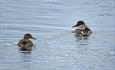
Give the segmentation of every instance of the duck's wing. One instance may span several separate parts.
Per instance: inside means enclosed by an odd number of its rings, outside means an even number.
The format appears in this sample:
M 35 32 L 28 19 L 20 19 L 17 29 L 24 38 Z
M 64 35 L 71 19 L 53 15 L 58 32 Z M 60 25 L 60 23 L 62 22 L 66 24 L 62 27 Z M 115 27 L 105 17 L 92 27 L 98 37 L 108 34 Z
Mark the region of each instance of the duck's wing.
M 22 44 L 23 40 L 20 40 L 17 45 L 20 47 L 22 47 Z
M 89 34 L 92 34 L 92 32 L 90 28 L 86 25 L 85 25 L 87 30 L 91 33 Z
M 32 47 L 33 45 L 32 41 L 23 39 L 19 41 L 18 46 L 22 48 L 23 47 Z

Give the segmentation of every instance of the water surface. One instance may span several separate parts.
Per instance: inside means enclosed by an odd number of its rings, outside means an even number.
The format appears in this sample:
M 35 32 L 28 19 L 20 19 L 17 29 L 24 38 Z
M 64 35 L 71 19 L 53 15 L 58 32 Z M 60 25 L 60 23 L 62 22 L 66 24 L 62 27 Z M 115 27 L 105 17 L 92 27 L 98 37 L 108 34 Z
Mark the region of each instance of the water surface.
M 114 21 L 115 15 L 115 0 L 1 0 L 0 3 L 0 56 L 0 70 L 115 70 L 115 19 Z M 31 34 L 38 39 L 35 42 L 36 48 L 33 48 L 32 52 L 30 53 L 20 53 L 17 46 L 18 41 L 22 38 L 25 33 L 27 33 L 27 32 L 31 33 Z M 81 38 L 75 37 L 73 33 L 71 32 L 74 30 L 71 26 L 75 25 L 77 20 L 84 20 L 91 29 L 93 33 L 89 38 Z

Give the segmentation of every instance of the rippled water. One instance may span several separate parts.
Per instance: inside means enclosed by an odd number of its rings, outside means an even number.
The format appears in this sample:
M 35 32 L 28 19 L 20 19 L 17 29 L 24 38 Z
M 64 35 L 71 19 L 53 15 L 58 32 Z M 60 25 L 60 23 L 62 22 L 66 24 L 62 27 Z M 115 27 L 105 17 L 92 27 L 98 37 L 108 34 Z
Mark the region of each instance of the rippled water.
M 0 0 L 0 53 L 0 70 L 115 70 L 115 17 L 115 0 Z M 33 48 L 32 52 L 30 53 L 20 53 L 17 46 L 17 42 L 21 39 L 26 32 L 28 32 L 38 39 L 35 42 L 36 48 Z M 84 20 L 91 29 L 92 29 L 93 33 L 89 38 L 85 39 L 82 38 L 80 39 L 74 36 L 72 26 L 79 20 Z

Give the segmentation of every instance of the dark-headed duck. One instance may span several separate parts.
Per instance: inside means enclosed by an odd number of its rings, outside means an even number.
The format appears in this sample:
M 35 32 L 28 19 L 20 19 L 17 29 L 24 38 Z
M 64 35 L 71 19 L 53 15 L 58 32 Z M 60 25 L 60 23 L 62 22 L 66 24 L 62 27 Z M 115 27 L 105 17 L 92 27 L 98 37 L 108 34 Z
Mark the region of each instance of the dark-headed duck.
M 73 32 L 75 32 L 77 36 L 90 36 L 90 35 L 92 32 L 89 27 L 87 27 L 84 21 L 80 20 L 81 21 L 78 21 L 76 25 L 72 27 L 77 27 L 75 31 Z

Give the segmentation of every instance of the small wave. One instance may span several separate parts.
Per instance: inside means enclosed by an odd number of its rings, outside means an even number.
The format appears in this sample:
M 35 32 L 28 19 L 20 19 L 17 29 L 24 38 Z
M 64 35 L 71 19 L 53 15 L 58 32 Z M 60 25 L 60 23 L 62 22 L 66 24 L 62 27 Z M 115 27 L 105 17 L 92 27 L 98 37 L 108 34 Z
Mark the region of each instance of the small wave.
M 113 16 L 115 14 L 107 13 L 102 13 L 97 16 Z
M 115 52 L 113 50 L 112 52 L 111 50 L 110 55 L 115 55 Z
M 64 5 L 62 3 L 54 2 L 43 2 L 46 4 L 51 4 L 54 5 L 52 4 L 57 5 Z
M 12 44 L 10 43 L 4 43 L 4 45 L 8 46 Z
M 73 30 L 73 28 L 62 27 L 50 26 L 30 26 L 28 27 L 33 27 L 44 28 L 55 29 L 59 29 L 62 30 L 60 29 L 65 30 Z
M 19 42 L 13 42 L 13 44 L 17 44 Z

